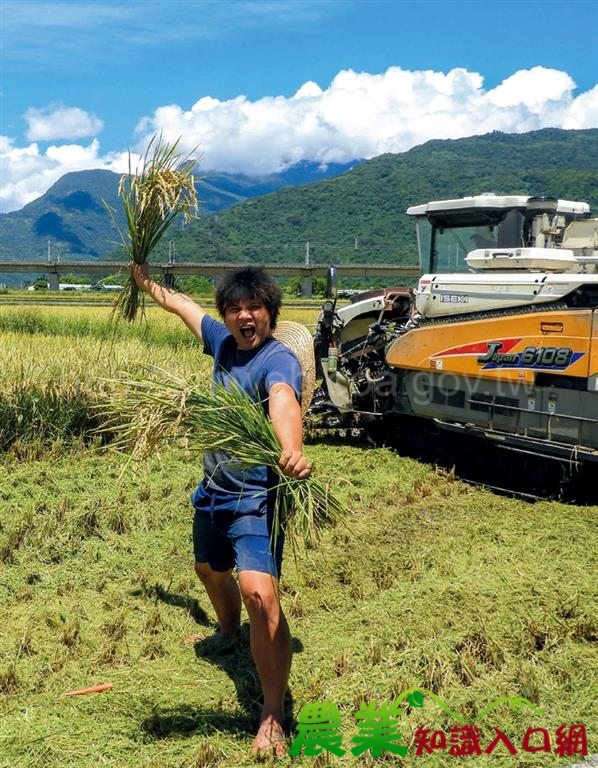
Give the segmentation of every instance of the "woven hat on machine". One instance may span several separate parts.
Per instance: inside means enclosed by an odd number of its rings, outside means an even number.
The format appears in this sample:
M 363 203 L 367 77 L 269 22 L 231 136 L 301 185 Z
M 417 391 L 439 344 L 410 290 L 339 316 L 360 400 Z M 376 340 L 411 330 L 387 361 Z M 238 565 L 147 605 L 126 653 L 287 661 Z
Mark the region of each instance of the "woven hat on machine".
M 315 359 L 313 337 L 305 326 L 300 323 L 292 321 L 279 321 L 273 333 L 274 337 L 292 350 L 298 359 L 303 373 L 303 378 L 301 402 L 302 414 L 305 415 L 311 403 L 315 387 Z

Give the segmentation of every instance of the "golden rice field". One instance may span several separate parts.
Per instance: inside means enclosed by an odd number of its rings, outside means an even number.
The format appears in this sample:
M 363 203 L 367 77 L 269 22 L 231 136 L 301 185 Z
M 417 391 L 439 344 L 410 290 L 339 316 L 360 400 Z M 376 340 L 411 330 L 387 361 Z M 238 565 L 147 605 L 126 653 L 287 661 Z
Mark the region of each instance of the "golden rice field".
M 212 637 L 215 616 L 192 571 L 190 495 L 201 473 L 199 457 L 180 447 L 166 447 L 142 463 L 131 464 L 92 433 L 99 423 L 95 405 L 111 385 L 106 380 L 143 362 L 185 375 L 211 368 L 198 345 L 177 319 L 151 307 L 145 325 L 111 327 L 108 307 L 0 307 L 0 639 L 0 765 L 4 768 L 97 768 L 207 768 L 254 765 L 249 752 L 259 706 L 259 688 L 247 645 L 247 625 L 238 641 L 224 646 Z M 290 735 L 304 705 L 327 701 L 339 708 L 344 756 L 283 757 L 278 766 L 369 766 L 379 762 L 401 766 L 552 766 L 576 764 L 582 756 L 554 754 L 558 727 L 584 724 L 590 753 L 598 753 L 596 699 L 598 621 L 596 615 L 596 508 L 549 501 L 529 503 L 470 487 L 446 471 L 355 440 L 321 439 L 306 446 L 321 480 L 331 484 L 346 509 L 346 523 L 324 535 L 319 545 L 285 558 L 282 587 L 295 650 L 288 703 Z M 350 752 L 359 724 L 354 716 L 363 700 L 380 706 L 410 688 L 424 689 L 424 707 L 404 706 L 397 722 L 408 755 L 355 756 Z M 483 754 L 459 758 L 442 749 L 416 756 L 418 727 L 449 734 L 459 719 L 477 719 Z M 551 752 L 526 752 L 521 746 L 527 729 L 546 728 Z M 495 737 L 498 727 L 518 749 L 514 756 L 500 743 L 491 756 L 483 752 Z M 80 697 L 65 697 L 66 691 L 111 682 L 112 690 Z M 284 318 L 313 324 L 316 310 L 293 309 Z M 499 699 L 524 697 L 530 702 L 517 712 L 504 700 L 485 715 L 484 710 Z M 203 641 L 184 644 L 190 634 L 206 635 Z
M 0 357 L 0 450 L 9 448 L 12 444 L 32 441 L 35 447 L 41 442 L 86 435 L 97 425 L 93 410 L 101 394 L 109 385 L 104 380 L 141 364 L 167 367 L 171 373 L 183 376 L 210 370 L 210 361 L 201 354 L 201 346 L 177 318 L 153 307 L 148 308 L 145 321 L 130 325 L 121 320 L 114 326 L 110 309 L 106 307 L 10 307 L 0 307 L 0 329 L 4 354 Z M 292 314 L 299 322 L 314 323 L 316 311 L 295 309 Z

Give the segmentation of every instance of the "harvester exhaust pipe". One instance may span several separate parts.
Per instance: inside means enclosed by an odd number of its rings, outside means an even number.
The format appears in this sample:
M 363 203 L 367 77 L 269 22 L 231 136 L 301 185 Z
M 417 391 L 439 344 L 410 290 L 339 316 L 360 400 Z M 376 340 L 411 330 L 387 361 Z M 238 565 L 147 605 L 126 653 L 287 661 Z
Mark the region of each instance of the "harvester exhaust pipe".
M 328 269 L 327 273 L 326 288 L 326 298 L 336 300 L 338 277 L 336 267 L 331 265 Z

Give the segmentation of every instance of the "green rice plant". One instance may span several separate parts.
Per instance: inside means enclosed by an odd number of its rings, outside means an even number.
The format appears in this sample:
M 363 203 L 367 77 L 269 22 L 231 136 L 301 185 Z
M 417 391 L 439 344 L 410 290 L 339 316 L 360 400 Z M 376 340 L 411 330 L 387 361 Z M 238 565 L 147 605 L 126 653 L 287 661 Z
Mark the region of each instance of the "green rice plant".
M 72 345 L 77 344 L 79 339 L 95 339 L 112 344 L 116 341 L 137 340 L 147 345 L 196 350 L 200 348 L 197 340 L 181 322 L 177 316 L 167 313 L 150 303 L 146 308 L 145 323 L 119 324 L 115 327 L 112 322 L 111 307 L 51 306 L 32 306 L 25 309 L 21 306 L 0 306 L 0 334 L 20 334 L 23 338 L 22 344 L 32 344 L 31 338 L 44 336 L 63 337 L 61 356 L 68 354 Z M 283 307 L 281 319 L 299 322 L 305 325 L 313 324 L 317 315 L 317 310 Z M 210 309 L 210 315 L 216 316 L 215 309 Z M 102 354 L 103 359 L 109 355 Z
M 138 361 L 164 366 L 180 377 L 190 376 L 194 371 L 207 373 L 211 367 L 211 359 L 201 354 L 199 344 L 176 317 L 160 311 L 148 311 L 145 324 L 119 324 L 116 330 L 110 325 L 110 307 L 32 307 L 23 312 L 22 307 L 0 307 L 0 345 L 3 353 L 0 357 L 0 454 L 9 451 L 22 460 L 41 456 L 50 449 L 72 444 L 89 445 L 95 442 L 92 433 L 99 425 L 96 408 L 99 398 L 98 379 L 108 379 L 139 365 Z M 291 310 L 284 316 L 303 322 L 313 311 Z M 101 394 L 103 400 L 109 397 L 110 392 Z
M 123 206 L 126 222 L 126 233 L 118 224 L 112 208 L 106 204 L 120 235 L 123 246 L 132 261 L 138 264 L 144 264 L 155 247 L 177 216 L 181 214 L 185 223 L 191 220 L 198 210 L 198 204 L 192 171 L 195 164 L 190 155 L 184 156 L 177 152 L 178 140 L 172 144 L 163 141 L 162 136 L 153 136 L 139 166 L 133 171 L 129 154 L 129 173 L 121 177 L 118 190 Z M 135 319 L 139 306 L 143 307 L 143 294 L 139 293 L 136 283 L 130 276 L 115 302 L 115 312 L 129 321 Z
M 33 334 L 0 331 L 0 343 L 3 353 L 0 357 L 0 453 L 9 450 L 24 458 L 30 458 L 57 443 L 67 444 L 83 440 L 87 445 L 99 439 L 92 433 L 99 425 L 96 408 L 99 398 L 98 377 L 108 378 L 137 365 L 140 359 L 153 364 L 165 364 L 180 376 L 190 375 L 193 371 L 209 369 L 209 359 L 202 356 L 196 347 L 179 344 L 147 344 L 138 336 L 139 326 L 121 324 L 119 330 L 127 331 L 125 336 L 112 342 L 102 338 L 80 336 Z M 167 325 L 169 333 L 175 330 L 175 325 Z M 53 312 L 47 315 L 55 320 Z
M 217 450 L 225 452 L 241 471 L 266 465 L 275 472 L 277 479 L 273 532 L 273 547 L 282 528 L 292 547 L 301 541 L 308 545 L 317 542 L 322 529 L 333 525 L 341 519 L 343 510 L 339 502 L 319 480 L 311 476 L 305 479 L 291 478 L 284 474 L 279 465 L 281 446 L 262 403 L 253 401 L 241 387 L 233 385 L 228 389 L 220 384 L 209 388 L 205 380 L 197 376 L 186 379 L 174 376 L 158 368 L 143 367 L 138 376 L 129 374 L 113 383 L 111 399 L 100 409 L 105 422 L 102 431 L 110 431 L 112 444 L 128 451 L 135 457 L 151 455 L 162 441 L 185 437 L 187 448 L 201 452 Z
M 86 338 L 98 339 L 111 344 L 120 339 L 138 339 L 144 343 L 179 348 L 197 346 L 197 341 L 182 324 L 178 319 L 161 312 L 159 323 L 153 312 L 147 312 L 144 324 L 123 324 L 113 325 L 110 307 L 88 307 L 84 308 L 71 306 L 53 307 L 49 310 L 45 307 L 32 307 L 25 310 L 18 306 L 0 307 L 0 332 L 17 333 L 27 336 L 62 336 L 79 339 Z
M 90 405 L 96 400 L 92 388 L 82 389 L 73 381 L 32 383 L 22 379 L 15 379 L 11 384 L 6 383 L 0 392 L 0 450 L 6 450 L 17 441 L 33 441 L 41 439 L 48 443 L 77 435 L 88 434 L 96 426 Z

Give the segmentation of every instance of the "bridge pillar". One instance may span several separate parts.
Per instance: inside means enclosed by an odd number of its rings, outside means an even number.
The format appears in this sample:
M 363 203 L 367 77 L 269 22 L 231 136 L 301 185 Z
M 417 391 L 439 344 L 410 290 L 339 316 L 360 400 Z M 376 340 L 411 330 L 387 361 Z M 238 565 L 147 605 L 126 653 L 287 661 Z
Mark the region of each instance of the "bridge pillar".
M 169 289 L 174 289 L 175 285 L 175 276 L 171 271 L 166 271 L 163 278 L 164 286 Z
M 301 298 L 312 298 L 313 292 L 313 280 L 311 276 L 301 276 Z
M 49 290 L 54 291 L 59 291 L 59 276 L 58 272 L 51 271 L 47 273 L 48 286 Z

